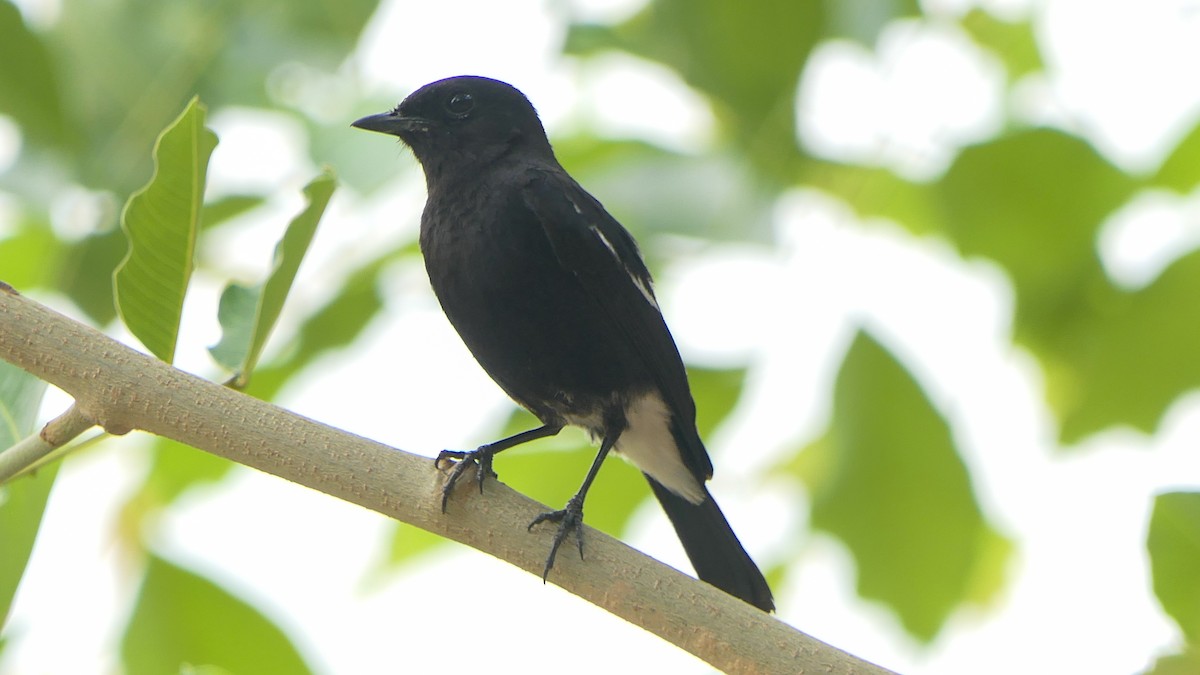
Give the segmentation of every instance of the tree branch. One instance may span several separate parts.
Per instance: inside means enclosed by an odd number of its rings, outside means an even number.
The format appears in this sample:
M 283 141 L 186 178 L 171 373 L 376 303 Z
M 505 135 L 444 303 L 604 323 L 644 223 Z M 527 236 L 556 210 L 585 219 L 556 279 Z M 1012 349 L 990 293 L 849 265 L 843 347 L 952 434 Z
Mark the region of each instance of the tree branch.
M 457 491 L 446 514 L 440 512 L 441 475 L 431 459 L 398 450 L 319 423 L 171 367 L 22 296 L 0 282 L 0 357 L 74 396 L 79 416 L 117 435 L 140 428 L 343 499 L 467 545 L 540 576 L 551 535 L 527 532 L 525 525 L 546 508 L 493 480 L 483 496 L 472 490 Z M 745 603 L 654 560 L 597 531 L 589 530 L 586 562 L 567 555 L 558 560 L 549 580 L 611 613 L 652 632 L 727 673 L 885 673 L 889 672 L 816 640 Z

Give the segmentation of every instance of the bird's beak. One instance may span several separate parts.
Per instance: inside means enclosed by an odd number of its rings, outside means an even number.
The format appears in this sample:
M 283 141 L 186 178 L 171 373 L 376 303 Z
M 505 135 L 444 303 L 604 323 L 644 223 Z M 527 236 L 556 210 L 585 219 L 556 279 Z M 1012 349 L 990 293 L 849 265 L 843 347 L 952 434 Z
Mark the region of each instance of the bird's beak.
M 402 137 L 406 132 L 425 131 L 429 128 L 429 121 L 419 118 L 402 116 L 396 111 L 366 116 L 355 121 L 350 125 L 353 127 Z

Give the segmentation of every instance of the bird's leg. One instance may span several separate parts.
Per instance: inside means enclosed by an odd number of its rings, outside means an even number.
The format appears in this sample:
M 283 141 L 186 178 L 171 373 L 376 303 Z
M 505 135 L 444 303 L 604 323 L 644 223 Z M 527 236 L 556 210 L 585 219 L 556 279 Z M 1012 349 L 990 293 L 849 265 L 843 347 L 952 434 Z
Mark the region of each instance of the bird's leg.
M 506 449 L 537 439 L 554 435 L 562 429 L 562 425 L 545 424 L 541 427 L 523 432 L 479 447 L 472 451 L 459 451 L 443 450 L 435 460 L 435 466 L 440 469 L 451 468 L 442 488 L 442 513 L 446 511 L 449 495 L 467 468 L 473 465 L 477 466 L 477 481 L 481 495 L 485 478 L 497 476 L 491 467 L 494 455 Z
M 579 490 L 568 502 L 563 510 L 539 514 L 526 528 L 531 531 L 534 526 L 546 521 L 558 523 L 558 529 L 553 540 L 551 549 L 544 567 L 543 580 L 545 582 L 554 563 L 558 549 L 573 530 L 576 535 L 581 560 L 583 556 L 583 505 L 588 491 L 607 455 L 615 444 L 621 432 L 617 431 L 606 435 L 596 456 Z

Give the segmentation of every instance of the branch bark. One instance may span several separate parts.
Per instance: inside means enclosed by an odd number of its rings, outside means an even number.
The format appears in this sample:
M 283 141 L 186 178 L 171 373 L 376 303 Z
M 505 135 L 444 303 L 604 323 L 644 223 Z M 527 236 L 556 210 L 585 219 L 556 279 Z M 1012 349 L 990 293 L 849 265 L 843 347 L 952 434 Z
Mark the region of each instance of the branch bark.
M 69 393 L 82 417 L 117 435 L 136 429 L 160 435 L 340 498 L 467 545 L 540 576 L 551 533 L 527 533 L 525 525 L 547 508 L 492 480 L 483 496 L 472 490 L 458 490 L 445 514 L 440 511 L 442 476 L 429 458 L 404 452 L 328 426 L 174 368 L 22 296 L 0 282 L 0 357 Z M 656 561 L 599 532 L 588 529 L 587 560 L 561 555 L 549 580 L 604 609 L 659 636 L 727 673 L 886 673 L 890 672 L 825 644 L 728 595 Z

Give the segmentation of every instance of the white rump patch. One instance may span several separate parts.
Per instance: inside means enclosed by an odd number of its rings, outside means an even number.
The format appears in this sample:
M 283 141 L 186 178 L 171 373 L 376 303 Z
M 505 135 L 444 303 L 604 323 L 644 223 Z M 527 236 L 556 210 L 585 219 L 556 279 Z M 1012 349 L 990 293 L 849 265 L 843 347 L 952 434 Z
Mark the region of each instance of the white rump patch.
M 705 499 L 705 491 L 682 460 L 681 453 L 670 430 L 670 413 L 659 392 L 653 391 L 633 400 L 626 409 L 627 427 L 620 437 L 614 449 L 627 458 L 639 469 L 676 494 L 697 505 Z
M 660 309 L 652 292 L 645 282 L 636 275 L 632 273 L 622 260 L 612 244 L 598 227 L 590 224 L 589 229 L 594 232 L 603 244 L 610 252 L 617 261 L 626 271 L 631 280 L 635 285 L 646 300 L 657 309 Z

